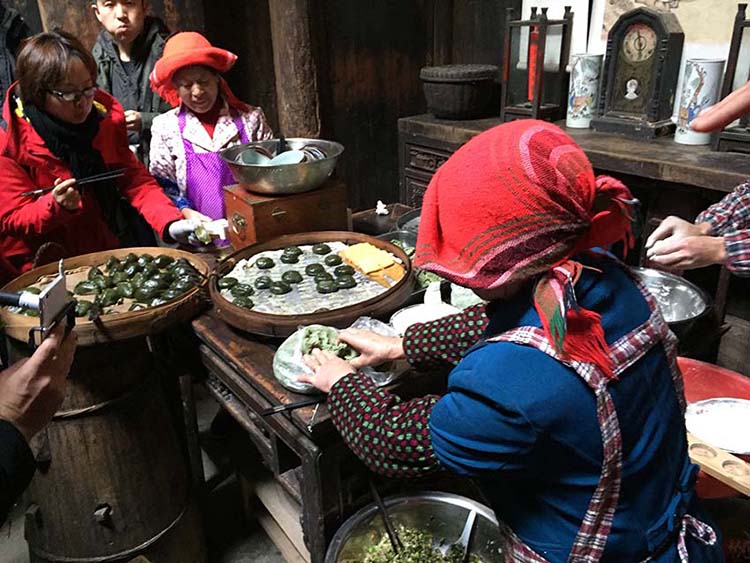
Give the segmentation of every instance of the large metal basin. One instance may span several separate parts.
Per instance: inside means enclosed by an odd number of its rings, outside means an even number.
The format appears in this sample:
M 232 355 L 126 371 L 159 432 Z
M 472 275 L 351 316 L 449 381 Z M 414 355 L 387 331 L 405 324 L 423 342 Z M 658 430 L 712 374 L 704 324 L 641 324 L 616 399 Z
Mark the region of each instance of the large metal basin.
M 671 273 L 649 268 L 632 268 L 633 272 L 640 278 L 655 298 L 665 319 L 672 329 L 678 336 L 697 319 L 706 315 L 711 307 L 711 299 L 701 288 L 681 277 Z
M 288 149 L 301 149 L 305 147 L 315 147 L 324 153 L 325 158 L 294 164 L 284 164 L 272 166 L 238 163 L 239 155 L 255 146 L 267 153 L 274 155 L 279 143 L 278 139 L 259 141 L 235 146 L 221 151 L 221 157 L 228 165 L 236 181 L 246 189 L 253 192 L 271 195 L 282 195 L 306 192 L 317 188 L 331 175 L 344 148 L 341 144 L 331 141 L 301 138 L 285 139 Z
M 473 509 L 477 511 L 477 517 L 471 545 L 471 554 L 477 555 L 489 563 L 503 560 L 500 554 L 502 543 L 497 521 L 492 510 L 485 506 L 468 498 L 448 493 L 438 492 L 425 492 L 408 495 L 402 495 L 385 498 L 384 502 L 396 528 L 400 525 L 426 531 L 434 538 L 455 542 L 461 534 L 469 512 Z M 325 563 L 361 563 L 369 547 L 379 542 L 386 533 L 375 503 L 363 508 L 348 519 L 336 533 L 327 551 Z

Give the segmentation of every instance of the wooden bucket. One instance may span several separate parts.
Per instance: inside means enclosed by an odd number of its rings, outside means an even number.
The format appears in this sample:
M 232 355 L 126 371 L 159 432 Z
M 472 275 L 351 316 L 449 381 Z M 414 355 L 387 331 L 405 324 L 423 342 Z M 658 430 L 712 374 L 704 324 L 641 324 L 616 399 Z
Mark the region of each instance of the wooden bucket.
M 114 330 L 106 334 L 89 323 L 79 328 L 84 332 L 86 345 L 78 346 L 68 381 L 68 390 L 63 403 L 50 424 L 32 442 L 38 470 L 27 492 L 25 531 L 32 562 L 99 563 L 131 560 L 141 555 L 153 563 L 201 563 L 205 561 L 205 550 L 200 522 L 192 498 L 188 465 L 180 445 L 161 379 L 146 335 L 167 327 L 164 318 L 172 320 L 197 312 L 197 305 L 187 308 L 188 301 L 176 300 L 174 307 L 181 311 L 177 316 L 168 304 L 134 314 L 106 315 L 101 319 Z M 11 334 L 22 342 L 10 341 L 13 357 L 28 355 L 23 329 Z M 26 274 L 6 287 L 17 287 L 42 274 L 43 266 Z M 71 266 L 82 257 L 65 261 Z M 132 322 L 124 322 L 120 317 L 130 316 Z M 93 255 L 87 255 L 86 260 L 97 260 Z M 116 252 L 98 253 L 106 257 Z M 164 249 L 151 249 L 156 255 Z

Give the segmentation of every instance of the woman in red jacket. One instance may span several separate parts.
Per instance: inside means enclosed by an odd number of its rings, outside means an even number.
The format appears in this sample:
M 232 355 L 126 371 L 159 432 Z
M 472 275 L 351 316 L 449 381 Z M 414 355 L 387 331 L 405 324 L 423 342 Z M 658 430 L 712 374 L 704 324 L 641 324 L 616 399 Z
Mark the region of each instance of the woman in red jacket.
M 9 89 L 3 111 L 8 130 L 0 134 L 0 249 L 2 253 L 0 281 L 4 282 L 31 268 L 58 258 L 121 247 L 129 244 L 127 223 L 124 219 L 121 198 L 125 198 L 165 240 L 187 240 L 197 224 L 185 220 L 152 177 L 129 150 L 122 106 L 112 97 L 96 88 L 96 66 L 94 60 L 77 39 L 63 32 L 37 34 L 23 45 L 17 60 L 17 81 Z M 108 171 L 123 170 L 123 177 L 78 187 L 75 180 Z M 51 186 L 55 188 L 42 194 L 27 195 L 31 191 Z

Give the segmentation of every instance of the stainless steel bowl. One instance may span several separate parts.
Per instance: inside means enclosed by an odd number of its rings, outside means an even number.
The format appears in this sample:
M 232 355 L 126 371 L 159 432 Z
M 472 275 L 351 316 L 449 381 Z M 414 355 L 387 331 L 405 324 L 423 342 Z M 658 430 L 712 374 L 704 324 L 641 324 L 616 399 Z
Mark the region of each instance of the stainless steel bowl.
M 306 147 L 321 151 L 326 157 L 314 160 L 307 160 L 297 164 L 289 164 L 270 166 L 238 163 L 239 154 L 257 147 L 261 151 L 274 155 L 280 140 L 275 139 L 238 145 L 221 151 L 221 157 L 229 167 L 235 180 L 247 190 L 263 194 L 280 195 L 305 192 L 317 188 L 331 175 L 344 148 L 341 144 L 331 141 L 301 138 L 285 139 L 288 149 L 302 149 Z
M 655 298 L 667 323 L 674 329 L 675 325 L 691 322 L 707 313 L 711 304 L 709 296 L 700 288 L 680 276 L 659 270 L 647 268 L 632 268 L 633 272 L 640 278 Z
M 443 492 L 424 492 L 415 494 L 395 496 L 383 499 L 395 527 L 400 525 L 425 531 L 437 540 L 444 539 L 451 544 L 459 538 L 469 513 L 473 508 L 477 513 L 475 529 L 471 544 L 471 554 L 475 554 L 488 563 L 502 560 L 500 553 L 502 543 L 497 521 L 492 510 L 481 504 L 465 497 Z M 382 520 L 374 503 L 363 508 L 347 520 L 335 534 L 327 551 L 325 563 L 361 563 L 369 547 L 379 542 L 386 534 Z

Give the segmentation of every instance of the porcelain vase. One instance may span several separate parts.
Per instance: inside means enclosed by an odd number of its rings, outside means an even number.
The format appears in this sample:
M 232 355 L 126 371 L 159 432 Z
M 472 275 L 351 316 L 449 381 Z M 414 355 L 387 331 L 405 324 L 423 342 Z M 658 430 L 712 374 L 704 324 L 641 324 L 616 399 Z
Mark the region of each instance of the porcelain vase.
M 677 126 L 674 139 L 677 143 L 689 145 L 701 145 L 710 144 L 711 134 L 696 132 L 690 128 L 690 124 L 700 111 L 716 103 L 720 87 L 725 60 L 710 59 L 688 59 L 686 62 L 677 118 Z
M 598 97 L 603 55 L 589 54 L 572 55 L 570 63 L 571 67 L 567 109 L 566 126 L 572 128 L 588 128 L 594 115 Z

